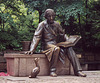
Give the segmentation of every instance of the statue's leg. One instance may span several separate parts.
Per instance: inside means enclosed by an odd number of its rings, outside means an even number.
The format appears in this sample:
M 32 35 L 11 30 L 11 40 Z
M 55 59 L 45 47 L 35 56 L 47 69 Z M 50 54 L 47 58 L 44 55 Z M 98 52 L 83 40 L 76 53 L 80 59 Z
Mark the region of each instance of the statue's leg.
M 56 46 L 54 49 L 52 57 L 50 63 L 50 75 L 53 76 L 57 76 L 56 71 L 56 67 L 59 55 L 60 49 L 60 48 Z
M 70 47 L 67 49 L 68 57 L 71 63 L 71 62 L 74 70 L 74 73 L 76 75 L 84 77 L 87 76 L 80 71 L 82 71 L 82 69 L 80 65 L 80 63 L 77 57 L 75 52 L 74 51 L 72 47 Z M 80 73 L 81 72 L 81 73 Z

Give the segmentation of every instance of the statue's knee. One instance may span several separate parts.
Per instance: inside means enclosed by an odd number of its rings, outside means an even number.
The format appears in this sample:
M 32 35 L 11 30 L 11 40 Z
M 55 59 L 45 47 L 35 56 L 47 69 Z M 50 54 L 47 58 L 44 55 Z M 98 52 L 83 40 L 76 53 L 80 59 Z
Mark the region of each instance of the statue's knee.
M 55 47 L 55 51 L 60 51 L 60 47 Z

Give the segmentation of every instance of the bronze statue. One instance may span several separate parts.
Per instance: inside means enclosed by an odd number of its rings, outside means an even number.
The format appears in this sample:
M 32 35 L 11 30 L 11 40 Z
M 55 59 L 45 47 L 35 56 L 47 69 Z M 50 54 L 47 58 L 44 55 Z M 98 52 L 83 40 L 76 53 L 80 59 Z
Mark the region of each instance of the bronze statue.
M 35 62 L 36 67 L 32 69 L 31 74 L 30 76 L 29 74 L 29 78 L 36 78 L 37 74 L 38 75 L 40 71 L 40 67 L 38 63 L 39 58 L 35 58 L 34 62 Z
M 44 15 L 46 19 L 47 20 L 41 21 L 43 22 L 39 23 L 38 27 L 35 32 L 32 42 L 31 41 L 30 51 L 26 52 L 26 54 L 33 54 L 41 38 L 42 43 L 41 41 L 42 45 L 42 51 L 43 49 L 42 53 L 46 53 L 45 54 L 50 63 L 50 76 L 56 77 L 57 76 L 56 71 L 56 67 L 58 59 L 59 58 L 62 63 L 65 64 L 64 60 L 66 55 L 67 55 L 70 61 L 71 62 L 74 69 L 74 74 L 77 76 L 86 77 L 86 74 L 82 73 L 82 69 L 80 65 L 79 61 L 72 47 L 62 48 L 57 46 L 56 44 L 62 41 L 67 41 L 68 37 L 64 32 L 61 26 L 58 22 L 54 21 L 56 14 L 53 9 L 48 9 L 45 11 L 45 15 Z

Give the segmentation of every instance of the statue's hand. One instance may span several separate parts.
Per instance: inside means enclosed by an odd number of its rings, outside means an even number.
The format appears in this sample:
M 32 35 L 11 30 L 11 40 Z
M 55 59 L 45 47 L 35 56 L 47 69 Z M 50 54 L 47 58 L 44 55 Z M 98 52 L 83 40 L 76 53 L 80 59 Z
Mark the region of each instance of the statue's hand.
M 25 53 L 25 54 L 30 55 L 34 54 L 33 53 L 33 51 L 28 51 L 26 52 Z

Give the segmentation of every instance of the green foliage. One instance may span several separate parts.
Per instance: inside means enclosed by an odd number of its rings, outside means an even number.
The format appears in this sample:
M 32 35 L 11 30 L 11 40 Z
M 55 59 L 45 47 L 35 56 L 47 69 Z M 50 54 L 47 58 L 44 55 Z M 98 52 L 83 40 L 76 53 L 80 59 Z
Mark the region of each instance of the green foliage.
M 22 17 L 21 15 L 20 20 L 18 24 L 21 25 L 19 27 L 19 31 L 18 32 L 20 36 L 20 38 L 23 42 L 23 39 L 25 41 L 26 40 L 31 41 L 32 39 L 33 33 L 34 33 L 36 28 L 37 28 L 39 20 L 38 21 L 39 14 L 38 16 L 38 11 L 33 11 L 35 12 L 31 12 L 31 14 L 26 15 L 28 16 L 24 16 Z
M 90 33 L 92 37 L 95 41 L 94 42 L 94 46 L 96 47 L 100 47 L 100 9 L 99 11 L 100 5 L 100 1 L 98 0 L 92 1 L 94 0 L 90 0 L 89 4 L 88 2 L 89 7 L 88 5 L 89 11 L 92 12 L 88 14 L 88 19 L 87 17 L 88 21 L 88 25 L 89 23 L 91 27 L 90 32 Z
M 64 22 L 65 25 L 68 25 L 69 24 L 68 21 L 70 18 L 70 17 L 74 17 L 76 20 L 78 17 L 78 12 L 80 14 L 84 14 L 83 8 L 84 9 L 81 2 L 73 2 L 72 4 L 68 4 L 64 3 L 63 6 L 61 3 L 60 5 L 57 9 L 56 12 L 58 13 L 56 13 L 58 17 L 59 17 L 61 22 Z
M 8 47 L 10 46 L 11 47 L 19 47 L 18 43 L 15 37 L 9 33 L 7 32 L 0 32 L 0 42 L 1 50 L 3 50 Z
M 100 5 L 100 1 L 98 0 L 0 0 L 0 50 L 4 50 L 7 48 L 15 49 L 19 49 L 20 51 L 21 47 L 20 42 L 26 40 L 31 41 L 33 37 L 35 29 L 37 28 L 39 22 L 40 22 L 45 19 L 43 18 L 44 12 L 47 8 L 51 8 L 55 10 L 56 12 L 56 19 L 62 26 L 65 30 L 68 35 L 73 35 L 77 34 L 82 36 L 82 45 L 84 48 L 93 47 L 100 47 L 100 10 L 99 11 Z M 37 49 L 38 51 L 40 48 L 40 43 Z
M 29 11 L 28 8 L 26 8 L 23 2 L 19 0 L 18 1 L 14 0 L 7 0 L 9 1 L 4 0 L 0 5 L 0 45 L 1 49 L 0 50 L 10 49 L 19 50 L 21 49 L 21 45 L 20 42 L 26 40 L 27 42 L 27 40 L 31 41 L 36 27 L 37 27 L 39 20 L 38 21 L 39 14 L 38 16 L 38 11 Z

